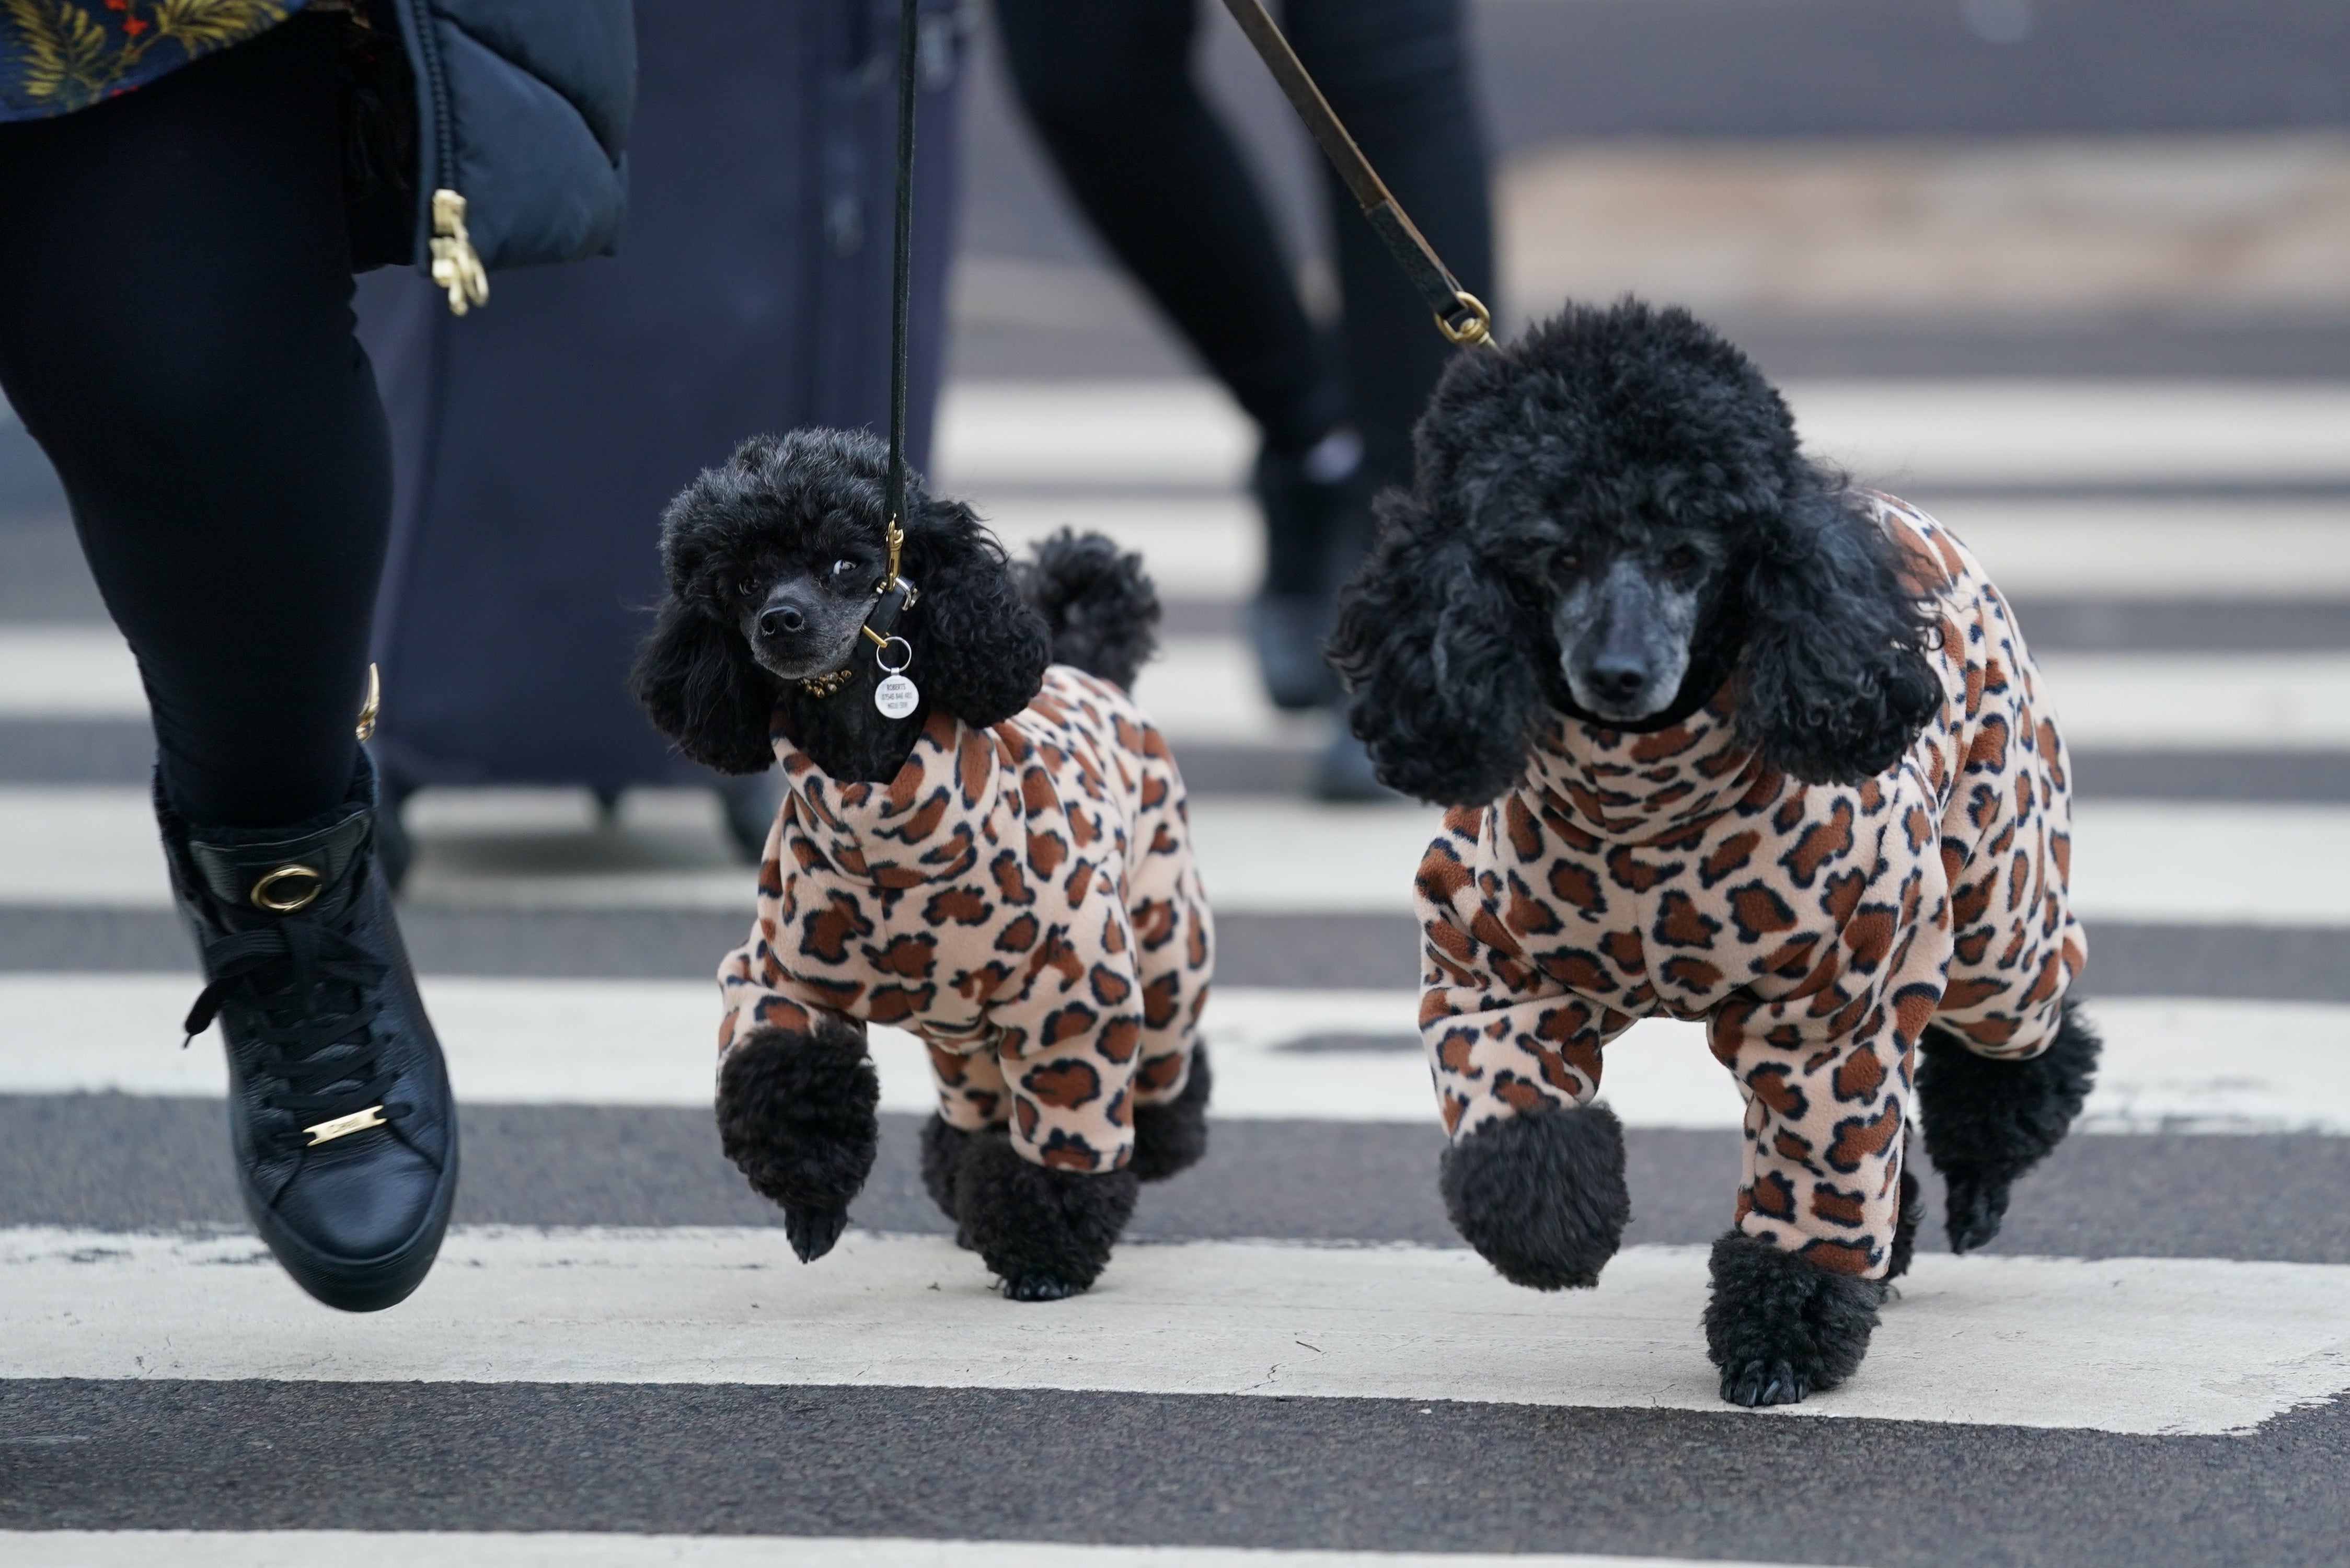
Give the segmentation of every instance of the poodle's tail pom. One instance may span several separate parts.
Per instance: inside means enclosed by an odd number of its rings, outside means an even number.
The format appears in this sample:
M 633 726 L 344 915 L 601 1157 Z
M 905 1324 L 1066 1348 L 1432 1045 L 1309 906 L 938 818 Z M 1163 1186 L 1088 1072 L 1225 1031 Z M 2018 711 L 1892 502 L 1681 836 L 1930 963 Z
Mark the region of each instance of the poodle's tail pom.
M 1129 691 L 1140 668 L 1154 654 L 1160 607 L 1156 590 L 1138 554 L 1121 553 L 1114 542 L 1100 534 L 1078 534 L 1066 528 L 1034 546 L 1035 559 L 1018 564 L 1022 590 L 1026 602 L 1044 618 L 1051 632 L 1053 662 L 1068 665 Z

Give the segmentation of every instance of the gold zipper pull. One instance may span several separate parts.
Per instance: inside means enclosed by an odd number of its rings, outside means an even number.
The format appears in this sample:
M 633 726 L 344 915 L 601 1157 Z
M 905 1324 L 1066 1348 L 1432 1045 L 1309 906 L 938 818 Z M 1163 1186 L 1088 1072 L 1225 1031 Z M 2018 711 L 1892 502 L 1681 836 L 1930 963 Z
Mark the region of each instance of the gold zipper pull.
M 436 285 L 446 288 L 450 311 L 462 317 L 473 306 L 487 304 L 490 287 L 484 268 L 472 244 L 465 223 L 466 201 L 457 191 L 442 188 L 433 192 L 432 209 L 435 237 L 430 241 L 432 258 L 431 275 Z
M 367 691 L 356 726 L 356 739 L 363 743 L 370 740 L 376 729 L 380 705 L 380 686 L 377 664 L 369 662 Z

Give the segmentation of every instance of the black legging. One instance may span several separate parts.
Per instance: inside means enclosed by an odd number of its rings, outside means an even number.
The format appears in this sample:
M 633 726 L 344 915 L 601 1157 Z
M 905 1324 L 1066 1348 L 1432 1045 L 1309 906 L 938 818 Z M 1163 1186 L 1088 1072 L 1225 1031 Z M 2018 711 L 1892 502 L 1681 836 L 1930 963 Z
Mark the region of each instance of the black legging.
M 1076 200 L 1099 233 L 1281 452 L 1298 452 L 1319 439 L 1343 410 L 1363 435 L 1369 475 L 1382 484 L 1409 473 L 1410 429 L 1451 349 L 1335 176 L 1328 181 L 1345 313 L 1341 339 L 1346 406 L 1334 408 L 1327 378 L 1319 375 L 1314 337 L 1261 198 L 1229 136 L 1206 106 L 1190 70 L 1199 0 L 995 0 L 1000 30 L 1020 99 Z M 1469 289 L 1492 302 L 1492 250 L 1486 168 L 1471 107 L 1460 0 L 1288 0 L 1281 14 L 1300 57 L 1390 189 Z
M 153 713 L 165 788 L 193 823 L 255 828 L 290 823 L 336 805 L 352 779 L 372 609 L 383 560 L 391 498 L 388 434 L 370 366 L 352 335 L 350 257 L 341 184 L 340 17 L 304 16 L 117 99 L 53 119 L 0 126 L 0 387 L 60 473 L 82 545 L 111 615 L 136 653 Z

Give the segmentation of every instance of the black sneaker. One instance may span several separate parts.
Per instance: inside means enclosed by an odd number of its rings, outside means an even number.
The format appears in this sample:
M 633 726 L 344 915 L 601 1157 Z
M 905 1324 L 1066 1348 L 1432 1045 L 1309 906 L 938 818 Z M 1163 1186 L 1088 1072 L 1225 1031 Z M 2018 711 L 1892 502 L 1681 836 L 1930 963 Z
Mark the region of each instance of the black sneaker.
M 207 982 L 185 1024 L 192 1038 L 218 1018 L 228 1045 L 230 1131 L 243 1199 L 258 1232 L 295 1280 L 318 1301 L 347 1311 L 379 1311 L 407 1297 L 430 1271 L 447 1223 L 457 1179 L 457 1128 L 442 1054 L 418 996 L 376 855 L 373 771 L 363 753 L 351 793 L 337 810 L 280 829 L 237 830 L 189 825 L 168 805 L 157 783 L 156 807 L 179 909 L 197 941 Z

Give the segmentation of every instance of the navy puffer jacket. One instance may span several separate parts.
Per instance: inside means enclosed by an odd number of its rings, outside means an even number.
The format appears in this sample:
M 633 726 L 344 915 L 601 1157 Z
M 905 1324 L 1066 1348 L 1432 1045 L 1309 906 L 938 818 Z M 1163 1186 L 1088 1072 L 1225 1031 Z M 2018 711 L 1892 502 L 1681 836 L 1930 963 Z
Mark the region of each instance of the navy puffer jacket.
M 626 206 L 625 146 L 635 99 L 636 57 L 632 0 L 394 0 L 417 87 L 417 261 L 446 289 L 457 312 L 486 299 L 485 270 L 579 259 L 613 250 Z

